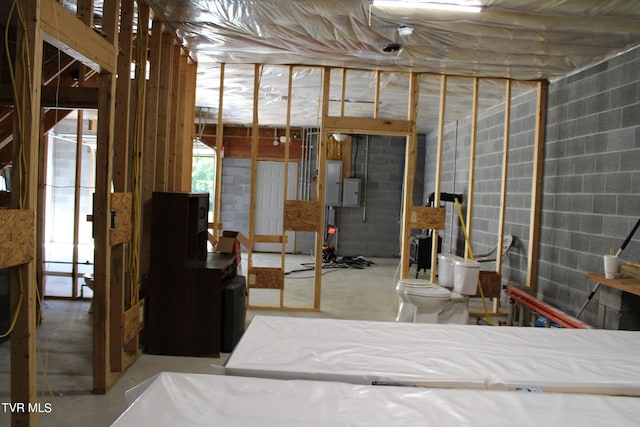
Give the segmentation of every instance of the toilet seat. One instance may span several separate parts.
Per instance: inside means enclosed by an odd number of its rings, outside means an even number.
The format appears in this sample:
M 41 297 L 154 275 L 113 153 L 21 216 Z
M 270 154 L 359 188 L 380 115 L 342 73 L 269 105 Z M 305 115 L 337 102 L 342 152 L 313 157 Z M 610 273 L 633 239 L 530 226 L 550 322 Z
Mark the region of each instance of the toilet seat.
M 406 279 L 400 279 L 397 283 L 398 286 L 411 287 L 423 287 L 432 286 L 433 284 L 430 280 L 422 279 L 414 279 L 408 278 Z
M 446 288 L 439 285 L 433 285 L 431 286 L 426 286 L 418 287 L 406 290 L 406 292 L 413 295 L 431 298 L 438 299 L 450 299 L 453 293 Z

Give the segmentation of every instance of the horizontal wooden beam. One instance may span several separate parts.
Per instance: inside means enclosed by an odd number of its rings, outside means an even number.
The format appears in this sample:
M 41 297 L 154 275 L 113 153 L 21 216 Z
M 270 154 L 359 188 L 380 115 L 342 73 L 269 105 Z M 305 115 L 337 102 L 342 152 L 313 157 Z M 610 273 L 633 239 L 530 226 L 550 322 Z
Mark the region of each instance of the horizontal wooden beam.
M 333 117 L 329 116 L 324 118 L 324 130 L 328 133 L 335 133 L 333 132 L 347 133 L 381 135 L 406 135 L 411 133 L 412 127 L 412 122 L 407 120 L 394 120 L 365 118 L 343 117 Z
M 41 89 L 41 106 L 47 108 L 62 108 L 85 109 L 97 109 L 98 89 L 89 87 L 63 87 L 43 86 Z M 12 106 L 14 103 L 13 90 L 10 85 L 0 85 L 0 105 L 5 106 Z
M 103 70 L 112 73 L 116 73 L 117 53 L 116 47 L 102 37 L 89 26 L 84 23 L 59 3 L 54 0 L 40 0 L 41 16 L 40 25 L 44 33 L 42 39 L 89 67 L 97 71 Z
M 98 93 L 98 88 L 84 87 L 55 87 L 47 86 L 42 88 L 41 104 L 43 107 L 56 108 L 91 109 L 97 109 Z
M 285 236 L 277 235 L 254 235 L 254 240 L 253 238 L 254 243 L 286 243 L 288 240 L 286 234 Z

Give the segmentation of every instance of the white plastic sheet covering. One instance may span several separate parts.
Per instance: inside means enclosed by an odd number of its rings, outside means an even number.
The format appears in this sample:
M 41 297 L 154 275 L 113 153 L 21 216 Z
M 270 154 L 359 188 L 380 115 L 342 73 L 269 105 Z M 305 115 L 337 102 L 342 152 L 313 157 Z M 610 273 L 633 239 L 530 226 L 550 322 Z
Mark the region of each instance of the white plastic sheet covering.
M 346 67 L 358 69 L 379 69 L 397 71 L 446 72 L 450 74 L 525 79 L 547 78 L 566 73 L 640 41 L 640 5 L 636 1 L 564 0 L 462 0 L 457 2 L 484 6 L 483 13 L 474 14 L 417 9 L 401 1 L 392 7 L 375 5 L 363 0 L 152 0 L 153 9 L 174 29 L 199 63 L 292 64 Z M 414 28 L 413 35 L 401 36 L 397 31 L 400 24 Z M 400 43 L 402 49 L 385 53 L 382 48 L 390 42 Z
M 396 7 L 379 7 L 362 0 L 150 0 L 154 11 L 176 34 L 198 65 L 197 106 L 210 113 L 206 120 L 217 121 L 219 63 L 226 63 L 229 67 L 226 77 L 223 115 L 224 123 L 252 125 L 252 76 L 236 64 L 294 65 L 320 67 L 342 67 L 354 70 L 378 70 L 396 73 L 414 72 L 523 80 L 557 78 L 638 45 L 640 41 L 640 2 L 627 0 L 462 0 L 484 6 L 483 13 L 475 14 L 412 9 L 399 2 Z M 318 127 L 318 98 L 302 88 L 314 88 L 319 82 L 307 71 L 295 73 L 299 88 L 293 94 L 292 126 Z M 260 125 L 281 126 L 285 124 L 286 89 L 273 89 L 284 80 L 274 73 L 264 73 L 261 83 L 265 86 L 259 95 L 261 100 L 272 99 L 278 107 L 279 117 L 273 117 L 274 104 L 264 108 L 272 115 L 261 118 Z M 399 94 L 382 102 L 380 118 L 395 118 L 396 113 L 407 114 L 406 97 Z M 373 98 L 372 78 L 349 82 L 362 95 L 350 97 L 351 105 L 367 106 Z M 471 114 L 471 99 L 456 100 L 449 96 L 447 122 L 463 119 Z M 432 131 L 439 118 L 434 114 L 426 114 L 418 124 L 420 132 Z M 482 95 L 480 103 L 495 101 L 505 92 L 500 86 Z M 401 24 L 415 29 L 410 36 L 401 36 L 397 31 Z M 421 99 L 437 95 L 439 90 L 421 89 Z M 385 53 L 384 46 L 397 42 L 401 49 Z M 439 106 L 439 101 L 430 99 L 426 105 Z M 455 92 L 458 82 L 451 82 L 448 87 Z
M 478 389 L 511 390 L 519 388 L 538 388 L 544 391 L 640 396 L 640 332 L 624 331 L 499 327 L 464 325 L 423 324 L 261 316 L 256 316 L 226 363 L 226 374 L 273 378 L 341 381 L 362 384 L 378 382 L 395 384 Z
M 640 399 L 627 397 L 521 392 L 431 389 L 404 387 L 365 386 L 333 382 L 289 381 L 196 374 L 161 373 L 141 395 L 112 425 L 117 427 L 204 426 L 297 426 L 465 426 L 476 425 L 499 426 L 617 426 L 636 425 L 640 415 Z

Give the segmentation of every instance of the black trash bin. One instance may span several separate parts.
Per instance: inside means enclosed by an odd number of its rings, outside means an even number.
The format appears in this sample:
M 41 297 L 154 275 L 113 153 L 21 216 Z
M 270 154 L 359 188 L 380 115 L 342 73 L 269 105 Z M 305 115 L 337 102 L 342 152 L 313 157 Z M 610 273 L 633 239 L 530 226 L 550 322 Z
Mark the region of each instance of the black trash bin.
M 247 297 L 246 280 L 244 276 L 236 276 L 223 286 L 222 305 L 221 340 L 221 351 L 225 353 L 232 352 L 245 330 L 246 314 L 246 301 Z

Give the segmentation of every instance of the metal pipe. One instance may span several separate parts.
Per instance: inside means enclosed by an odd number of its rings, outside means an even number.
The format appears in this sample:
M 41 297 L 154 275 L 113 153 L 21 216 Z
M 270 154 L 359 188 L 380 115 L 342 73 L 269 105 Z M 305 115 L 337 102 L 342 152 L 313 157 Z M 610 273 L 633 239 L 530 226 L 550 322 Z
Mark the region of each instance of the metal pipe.
M 363 187 L 362 202 L 363 206 L 362 219 L 363 222 L 366 222 L 366 202 L 367 192 L 368 170 L 368 163 L 369 141 L 369 135 L 367 135 L 365 142 L 365 155 L 364 170 Z
M 305 142 L 306 134 L 306 129 L 302 129 L 301 142 L 302 143 L 301 150 L 301 156 L 302 156 L 300 164 L 300 169 L 298 179 L 298 195 L 301 200 L 305 200 L 304 195 L 304 187 L 305 165 L 305 155 L 304 155 L 306 147 L 306 140 Z

